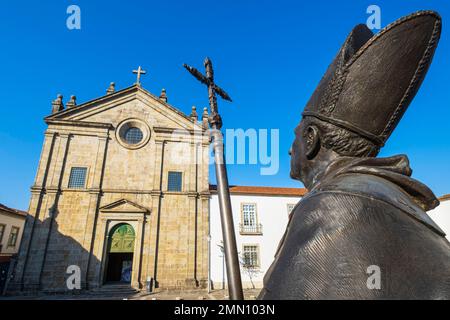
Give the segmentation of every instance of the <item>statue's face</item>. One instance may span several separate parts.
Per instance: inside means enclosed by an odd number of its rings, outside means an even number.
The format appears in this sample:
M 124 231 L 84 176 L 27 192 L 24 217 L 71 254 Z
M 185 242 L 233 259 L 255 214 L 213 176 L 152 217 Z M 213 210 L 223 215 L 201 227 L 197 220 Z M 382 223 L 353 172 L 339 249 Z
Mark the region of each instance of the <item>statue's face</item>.
M 306 156 L 306 152 L 305 147 L 306 147 L 303 135 L 303 130 L 305 124 L 303 119 L 294 131 L 295 135 L 295 139 L 292 145 L 290 150 L 291 160 L 291 170 L 290 174 L 291 178 L 305 182 L 304 179 L 306 177 L 306 173 L 308 166 L 308 160 Z

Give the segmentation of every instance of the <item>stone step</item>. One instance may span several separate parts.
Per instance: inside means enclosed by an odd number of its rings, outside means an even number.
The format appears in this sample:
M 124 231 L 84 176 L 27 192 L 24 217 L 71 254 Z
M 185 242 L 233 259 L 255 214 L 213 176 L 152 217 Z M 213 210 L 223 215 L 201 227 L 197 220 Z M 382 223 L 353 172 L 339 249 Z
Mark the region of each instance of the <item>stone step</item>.
M 101 287 L 90 290 L 89 293 L 95 295 L 127 295 L 136 294 L 140 292 L 140 291 L 126 284 L 108 284 Z

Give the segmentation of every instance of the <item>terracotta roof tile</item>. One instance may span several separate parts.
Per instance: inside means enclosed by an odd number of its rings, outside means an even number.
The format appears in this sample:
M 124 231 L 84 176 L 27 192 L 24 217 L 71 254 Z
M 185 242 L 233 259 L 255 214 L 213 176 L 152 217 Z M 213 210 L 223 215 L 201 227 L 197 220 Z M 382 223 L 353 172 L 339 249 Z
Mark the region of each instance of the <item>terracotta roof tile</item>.
M 438 200 L 443 201 L 445 201 L 450 200 L 450 194 L 445 194 L 447 195 L 444 195 L 438 198 Z
M 304 188 L 290 188 L 274 187 L 252 186 L 230 186 L 230 194 L 246 194 L 263 195 L 286 196 L 292 196 L 296 197 L 300 196 L 304 196 L 308 191 Z M 210 191 L 213 193 L 217 192 L 217 185 L 210 185 Z
M 14 214 L 26 217 L 28 213 L 24 211 L 13 209 L 6 206 L 0 203 L 0 211 L 3 211 Z

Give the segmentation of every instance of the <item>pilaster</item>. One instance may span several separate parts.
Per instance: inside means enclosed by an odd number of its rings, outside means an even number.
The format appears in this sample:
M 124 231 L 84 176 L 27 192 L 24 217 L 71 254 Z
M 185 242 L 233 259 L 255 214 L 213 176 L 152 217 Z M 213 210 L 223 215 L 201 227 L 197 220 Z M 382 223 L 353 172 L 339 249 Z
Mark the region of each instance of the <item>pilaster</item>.
M 108 144 L 108 136 L 100 136 L 98 139 L 98 146 L 94 165 L 94 169 L 91 173 L 92 177 L 91 182 L 91 186 L 87 186 L 90 190 L 89 207 L 87 214 L 85 231 L 83 243 L 83 247 L 87 251 L 85 259 L 82 264 L 85 267 L 81 270 L 83 274 L 82 277 L 88 287 L 89 283 L 90 266 L 92 258 L 95 240 L 96 227 L 96 223 L 98 215 L 98 209 L 100 204 L 102 183 L 103 177 Z

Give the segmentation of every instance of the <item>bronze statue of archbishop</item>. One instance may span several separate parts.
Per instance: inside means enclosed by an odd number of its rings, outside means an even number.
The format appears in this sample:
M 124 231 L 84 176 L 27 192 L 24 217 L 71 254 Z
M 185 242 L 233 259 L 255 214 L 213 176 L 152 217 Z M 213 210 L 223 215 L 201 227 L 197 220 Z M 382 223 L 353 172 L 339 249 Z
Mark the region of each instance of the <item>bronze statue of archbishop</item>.
M 291 176 L 303 182 L 310 191 L 296 206 L 272 264 L 265 277 L 260 299 L 450 299 L 450 245 L 443 232 L 425 213 L 440 203 L 428 187 L 411 177 L 412 172 L 407 156 L 401 155 L 385 158 L 376 158 L 379 151 L 395 128 L 417 91 L 428 69 L 440 36 L 441 20 L 437 13 L 430 11 L 420 11 L 396 21 L 375 35 L 364 25 L 357 25 L 350 34 L 305 107 L 302 119 L 295 131 L 296 138 L 291 149 Z

